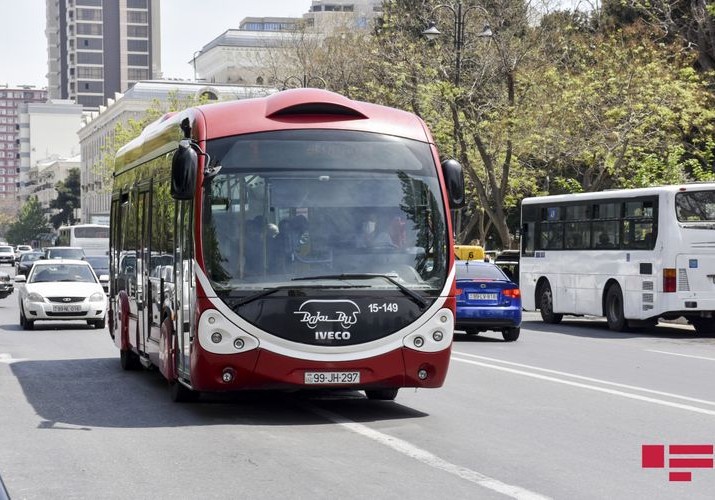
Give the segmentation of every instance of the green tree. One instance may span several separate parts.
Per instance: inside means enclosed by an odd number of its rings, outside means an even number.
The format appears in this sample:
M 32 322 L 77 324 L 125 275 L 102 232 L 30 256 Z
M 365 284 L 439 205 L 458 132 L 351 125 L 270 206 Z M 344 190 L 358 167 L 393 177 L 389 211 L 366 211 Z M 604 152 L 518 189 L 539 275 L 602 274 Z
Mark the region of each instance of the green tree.
M 50 221 L 55 229 L 64 224 L 70 225 L 74 223 L 74 210 L 80 208 L 81 204 L 80 197 L 81 191 L 80 171 L 77 167 L 69 170 L 67 178 L 54 184 L 57 192 L 57 197 L 49 203 L 49 207 L 60 211 L 50 217 Z
M 18 212 L 17 218 L 16 222 L 12 223 L 8 229 L 6 234 L 8 242 L 14 245 L 21 244 L 28 244 L 38 239 L 43 234 L 50 233 L 50 228 L 46 216 L 38 199 L 36 196 L 31 196 L 22 206 Z

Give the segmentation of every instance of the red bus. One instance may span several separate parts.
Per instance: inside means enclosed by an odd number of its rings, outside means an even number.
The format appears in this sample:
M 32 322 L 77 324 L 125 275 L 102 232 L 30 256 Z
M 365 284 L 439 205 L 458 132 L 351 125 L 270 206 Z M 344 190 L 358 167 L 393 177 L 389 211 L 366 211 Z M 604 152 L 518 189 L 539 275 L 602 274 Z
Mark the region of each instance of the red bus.
M 423 120 L 410 113 L 350 99 L 322 89 L 295 89 L 265 97 L 200 106 L 166 116 L 151 125 L 117 153 L 110 218 L 110 333 L 119 350 L 123 369 L 155 366 L 168 379 L 174 401 L 194 400 L 202 391 L 233 391 L 245 389 L 345 388 L 364 390 L 369 399 L 394 399 L 400 387 L 440 387 L 447 373 L 453 336 L 455 276 L 450 210 L 464 203 L 464 184 L 461 166 L 452 159 L 440 164 L 434 142 Z

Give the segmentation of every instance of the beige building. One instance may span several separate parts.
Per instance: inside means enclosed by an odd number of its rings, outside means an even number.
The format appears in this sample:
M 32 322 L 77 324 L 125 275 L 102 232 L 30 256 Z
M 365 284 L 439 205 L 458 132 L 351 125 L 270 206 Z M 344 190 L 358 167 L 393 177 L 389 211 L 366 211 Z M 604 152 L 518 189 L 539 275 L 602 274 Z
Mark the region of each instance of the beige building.
M 49 216 L 53 215 L 57 210 L 50 210 L 50 202 L 57 198 L 57 192 L 55 188 L 56 182 L 63 181 L 68 177 L 70 169 L 79 169 L 81 165 L 80 155 L 77 155 L 71 158 L 62 158 L 56 157 L 48 158 L 37 163 L 32 175 L 34 179 L 35 183 L 31 194 L 37 196 L 42 207 Z
M 112 141 L 116 124 L 141 117 L 153 101 L 166 102 L 170 95 L 180 100 L 190 97 L 205 96 L 211 100 L 230 100 L 264 96 L 276 90 L 263 87 L 227 85 L 164 80 L 139 82 L 124 94 L 117 94 L 114 99 L 109 99 L 106 106 L 101 106 L 98 111 L 86 116 L 78 133 L 81 152 L 81 219 L 82 223 L 100 222 L 108 220 L 111 195 L 111 172 L 107 172 L 105 167 L 111 164 L 104 161 L 107 147 Z

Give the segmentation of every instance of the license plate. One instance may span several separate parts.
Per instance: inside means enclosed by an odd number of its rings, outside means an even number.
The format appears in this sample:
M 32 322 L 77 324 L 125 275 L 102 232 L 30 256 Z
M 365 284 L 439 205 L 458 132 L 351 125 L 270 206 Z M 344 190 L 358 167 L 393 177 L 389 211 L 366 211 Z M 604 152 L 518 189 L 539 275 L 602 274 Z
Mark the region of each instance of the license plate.
M 352 371 L 350 372 L 305 372 L 304 377 L 304 384 L 354 384 L 360 382 L 360 372 L 356 371 Z
M 468 295 L 468 299 L 471 300 L 484 300 L 493 301 L 497 299 L 497 294 L 495 293 L 469 293 Z
M 82 310 L 81 306 L 79 305 L 54 305 L 53 308 L 53 312 L 81 312 Z

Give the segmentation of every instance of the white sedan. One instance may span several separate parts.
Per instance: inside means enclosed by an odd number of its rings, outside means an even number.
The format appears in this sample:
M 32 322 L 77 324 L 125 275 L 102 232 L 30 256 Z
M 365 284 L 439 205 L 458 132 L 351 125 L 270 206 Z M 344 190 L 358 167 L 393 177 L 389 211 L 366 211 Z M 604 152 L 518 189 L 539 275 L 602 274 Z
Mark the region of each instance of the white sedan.
M 32 330 L 36 320 L 62 321 L 67 320 L 86 320 L 88 324 L 97 328 L 105 328 L 107 301 L 102 284 L 87 261 L 77 260 L 36 260 L 26 279 L 21 275 L 15 277 L 16 283 L 25 283 L 25 286 L 17 287 L 19 291 L 20 325 L 26 330 Z M 108 278 L 102 275 L 102 280 Z

